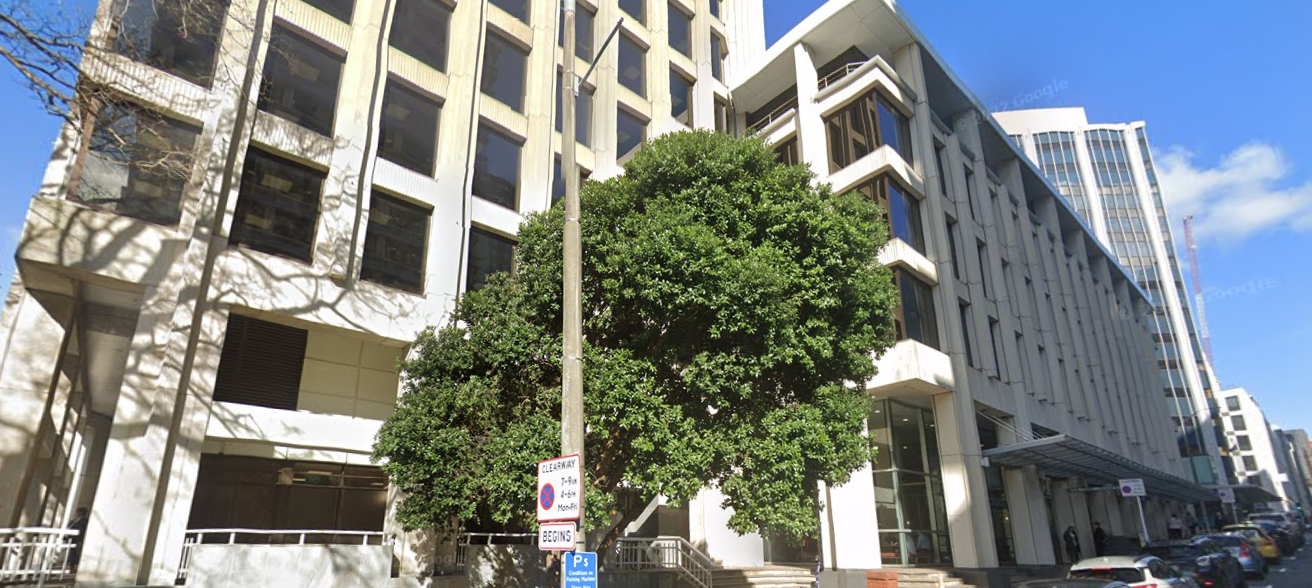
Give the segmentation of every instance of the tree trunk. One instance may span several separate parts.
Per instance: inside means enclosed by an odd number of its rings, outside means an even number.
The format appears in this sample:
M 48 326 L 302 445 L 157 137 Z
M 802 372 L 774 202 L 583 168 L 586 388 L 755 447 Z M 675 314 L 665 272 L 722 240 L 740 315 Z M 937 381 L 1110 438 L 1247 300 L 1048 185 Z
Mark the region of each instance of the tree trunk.
M 595 549 L 598 555 L 598 566 L 603 565 L 606 559 L 614 549 L 621 532 L 641 514 L 645 506 L 645 502 L 637 505 L 630 505 L 621 511 L 620 519 L 608 530 Z

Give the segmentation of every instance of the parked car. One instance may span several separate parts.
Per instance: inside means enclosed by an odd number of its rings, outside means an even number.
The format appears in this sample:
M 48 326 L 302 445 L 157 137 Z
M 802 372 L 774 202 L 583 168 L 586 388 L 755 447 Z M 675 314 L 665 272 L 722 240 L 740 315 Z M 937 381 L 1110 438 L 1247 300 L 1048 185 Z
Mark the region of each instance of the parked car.
M 1295 514 L 1284 512 L 1262 512 L 1249 514 L 1247 518 L 1251 522 L 1262 521 L 1267 521 L 1275 523 L 1282 526 L 1294 539 L 1296 546 L 1302 547 L 1304 540 L 1305 527 Z
M 1238 534 L 1214 534 L 1207 537 L 1229 552 L 1231 556 L 1238 560 L 1244 572 L 1249 576 L 1259 580 L 1264 579 L 1268 571 L 1268 564 L 1263 554 L 1242 535 Z
M 1294 554 L 1298 547 L 1293 537 L 1282 525 L 1269 521 L 1262 520 L 1248 523 L 1249 524 L 1259 526 L 1276 540 L 1280 553 L 1285 556 Z
M 1096 579 L 1044 579 L 1028 581 L 1017 585 L 1013 588 L 1130 588 L 1130 585 L 1120 581 Z
M 1190 539 L 1151 542 L 1141 549 L 1142 554 L 1151 555 L 1161 558 L 1187 575 L 1193 575 L 1201 588 L 1245 588 L 1247 584 L 1242 565 L 1217 543 L 1203 536 Z
M 1186 576 L 1162 559 L 1149 555 L 1136 556 L 1106 556 L 1082 560 L 1071 567 L 1067 578 L 1074 579 L 1087 579 L 1111 582 L 1122 582 L 1134 588 L 1201 588 L 1193 578 Z
M 1239 524 L 1226 526 L 1221 530 L 1225 533 L 1242 536 L 1252 546 L 1258 550 L 1269 564 L 1279 564 L 1282 559 L 1282 553 L 1275 537 L 1270 534 L 1260 526 L 1255 524 Z

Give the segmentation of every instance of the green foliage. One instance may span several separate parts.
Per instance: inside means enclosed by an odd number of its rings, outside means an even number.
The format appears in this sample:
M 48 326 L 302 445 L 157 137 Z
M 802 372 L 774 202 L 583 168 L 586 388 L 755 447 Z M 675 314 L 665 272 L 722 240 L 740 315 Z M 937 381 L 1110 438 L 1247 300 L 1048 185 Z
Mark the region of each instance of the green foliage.
M 777 165 L 773 151 L 759 139 L 736 139 L 710 132 L 683 132 L 653 140 L 626 165 L 624 176 L 586 184 L 581 194 L 584 256 L 585 377 L 589 528 L 627 523 L 648 499 L 660 493 L 681 504 L 707 485 L 718 485 L 735 512 L 730 524 L 739 532 L 761 531 L 799 538 L 815 532 L 818 480 L 841 484 L 872 455 L 861 429 L 870 404 L 861 385 L 875 374 L 873 358 L 890 345 L 897 297 L 889 272 L 875 258 L 888 235 L 880 207 L 856 194 L 837 195 L 811 184 L 813 176 L 806 167 Z M 406 391 L 376 439 L 375 457 L 405 496 L 397 514 L 407 528 L 449 527 L 452 522 L 534 525 L 535 462 L 559 454 L 562 206 L 529 217 L 521 227 L 515 275 L 500 275 L 462 298 L 446 327 L 420 335 L 412 358 L 403 365 Z

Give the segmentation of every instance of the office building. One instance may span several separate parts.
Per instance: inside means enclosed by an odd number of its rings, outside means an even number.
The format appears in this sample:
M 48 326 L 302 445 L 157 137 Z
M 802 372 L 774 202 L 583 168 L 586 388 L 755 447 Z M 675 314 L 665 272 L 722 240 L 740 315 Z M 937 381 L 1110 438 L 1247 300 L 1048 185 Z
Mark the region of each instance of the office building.
M 1225 484 L 1226 478 L 1214 420 L 1216 380 L 1202 350 L 1176 252 L 1176 243 L 1151 155 L 1145 123 L 1141 121 L 1124 124 L 1089 124 L 1084 108 L 1051 108 L 994 113 L 996 118 L 1014 142 L 1024 150 L 1078 213 L 1081 220 L 1135 277 L 1136 281 L 1148 294 L 1154 307 L 1150 325 L 1156 345 L 1157 367 L 1167 407 L 1174 422 L 1179 455 L 1189 464 L 1191 480 L 1208 485 Z
M 1222 391 L 1219 398 L 1221 405 L 1220 412 L 1235 478 L 1232 482 L 1242 489 L 1252 488 L 1251 498 L 1245 499 L 1244 492 L 1237 492 L 1238 501 L 1244 511 L 1261 510 L 1298 510 L 1301 505 L 1307 507 L 1309 491 L 1294 449 L 1289 443 L 1290 437 L 1281 429 L 1270 422 L 1255 397 L 1242 387 Z
M 386 513 L 396 495 L 369 460 L 371 441 L 398 394 L 396 363 L 420 328 L 442 323 L 459 293 L 511 265 L 515 231 L 524 214 L 550 206 L 561 190 L 557 116 L 558 14 L 554 0 L 233 0 L 211 35 L 183 34 L 168 13 L 141 9 L 147 0 L 102 1 L 90 41 L 111 51 L 87 75 L 115 92 L 85 128 L 63 132 L 24 226 L 16 276 L 1 316 L 0 413 L 0 505 L 11 526 L 65 526 L 79 505 L 92 509 L 77 580 L 86 586 L 185 582 L 183 555 L 204 529 L 235 528 L 300 529 L 394 540 L 398 575 L 412 579 L 434 570 L 433 546 L 400 529 Z M 1139 535 L 1136 502 L 1115 495 L 1116 480 L 1140 477 L 1147 485 L 1148 534 L 1164 535 L 1167 514 L 1210 496 L 1179 460 L 1153 357 L 1150 296 L 1014 143 L 896 5 L 886 0 L 831 0 L 766 50 L 760 0 L 579 0 L 579 58 L 590 58 L 622 15 L 621 31 L 580 94 L 580 165 L 591 178 L 613 177 L 644 138 L 691 127 L 765 135 L 788 163 L 805 163 L 839 191 L 857 190 L 886 204 L 894 238 L 882 253 L 902 295 L 895 346 L 877 360 L 868 425 L 878 456 L 842 486 L 823 489 L 815 536 L 801 544 L 732 532 L 715 489 L 680 508 L 660 504 L 628 531 L 632 536 L 679 535 L 724 568 L 821 561 L 829 574 L 860 574 L 886 566 L 933 565 L 969 570 L 1056 563 L 1058 532 L 1073 525 L 1092 556 L 1092 520 L 1119 537 Z M 132 144 L 131 158 L 105 144 L 106 121 Z

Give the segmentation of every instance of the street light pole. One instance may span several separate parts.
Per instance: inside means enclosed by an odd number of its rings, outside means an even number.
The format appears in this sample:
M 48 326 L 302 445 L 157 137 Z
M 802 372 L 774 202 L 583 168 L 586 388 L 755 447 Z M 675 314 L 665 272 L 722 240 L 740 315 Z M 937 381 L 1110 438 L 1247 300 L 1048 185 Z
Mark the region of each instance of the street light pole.
M 578 454 L 585 487 L 586 477 L 584 446 L 583 388 L 581 359 L 582 349 L 581 298 L 581 241 L 579 191 L 576 158 L 576 101 L 577 83 L 574 72 L 576 45 L 576 0 L 563 0 L 563 70 L 561 83 L 562 125 L 562 160 L 561 173 L 565 186 L 565 216 L 563 242 L 563 327 L 561 438 L 561 455 Z M 575 552 L 586 551 L 585 515 L 581 511 L 576 536 Z

